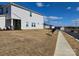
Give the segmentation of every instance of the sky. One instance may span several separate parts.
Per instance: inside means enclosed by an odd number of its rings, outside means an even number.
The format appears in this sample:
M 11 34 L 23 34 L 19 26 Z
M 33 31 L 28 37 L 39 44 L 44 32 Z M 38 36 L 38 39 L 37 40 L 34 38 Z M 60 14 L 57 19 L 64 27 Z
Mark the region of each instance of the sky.
M 50 25 L 59 26 L 79 26 L 79 3 L 77 2 L 13 2 L 20 5 L 21 5 L 25 7 L 33 10 L 43 15 L 44 17 L 45 23 Z M 3 4 L 8 4 L 5 2 L 0 2 L 1 6 Z

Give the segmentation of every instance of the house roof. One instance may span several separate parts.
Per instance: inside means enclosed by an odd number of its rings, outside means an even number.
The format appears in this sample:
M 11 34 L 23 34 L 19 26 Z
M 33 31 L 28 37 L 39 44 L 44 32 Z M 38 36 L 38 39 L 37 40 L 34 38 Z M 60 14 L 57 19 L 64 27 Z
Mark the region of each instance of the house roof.
M 43 15 L 37 12 L 27 8 L 17 4 L 11 2 L 7 5 L 13 5 L 17 7 L 21 8 L 25 10 L 28 10 L 29 11 L 37 14 L 43 16 Z

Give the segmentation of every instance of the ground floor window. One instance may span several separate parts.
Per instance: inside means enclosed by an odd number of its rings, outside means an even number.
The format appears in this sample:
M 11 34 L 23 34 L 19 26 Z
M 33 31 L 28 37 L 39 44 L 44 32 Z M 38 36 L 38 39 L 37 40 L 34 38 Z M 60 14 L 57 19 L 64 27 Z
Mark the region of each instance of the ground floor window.
M 28 27 L 29 26 L 27 21 L 26 23 L 26 27 Z
M 33 22 L 32 25 L 32 27 L 36 27 L 36 23 Z

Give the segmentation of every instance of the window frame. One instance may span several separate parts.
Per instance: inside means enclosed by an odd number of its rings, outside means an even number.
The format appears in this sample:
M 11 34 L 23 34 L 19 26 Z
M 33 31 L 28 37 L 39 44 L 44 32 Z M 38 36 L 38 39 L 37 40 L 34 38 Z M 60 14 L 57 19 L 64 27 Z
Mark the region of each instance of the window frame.
M 26 27 L 29 27 L 29 23 L 27 21 L 26 23 Z
M 32 22 L 31 26 L 34 27 L 36 27 L 36 23 L 34 22 Z
M 3 7 L 0 6 L 0 15 L 3 14 Z
M 32 12 L 30 10 L 30 17 L 32 17 Z

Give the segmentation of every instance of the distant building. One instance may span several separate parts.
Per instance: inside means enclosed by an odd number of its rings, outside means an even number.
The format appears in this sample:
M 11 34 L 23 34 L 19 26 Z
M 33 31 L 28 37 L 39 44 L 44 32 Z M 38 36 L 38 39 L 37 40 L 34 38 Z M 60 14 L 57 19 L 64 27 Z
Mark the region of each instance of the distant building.
M 44 20 L 42 15 L 36 12 L 31 10 L 19 5 L 12 3 L 10 3 L 6 5 L 0 5 L 0 29 L 14 29 L 12 30 L 21 29 L 43 29 L 44 27 Z
M 44 28 L 49 29 L 54 29 L 55 27 L 56 26 L 45 24 L 44 23 Z
M 51 27 L 48 25 L 44 25 L 44 28 L 49 29 Z
M 65 28 L 63 27 L 61 27 L 60 30 L 65 30 Z

